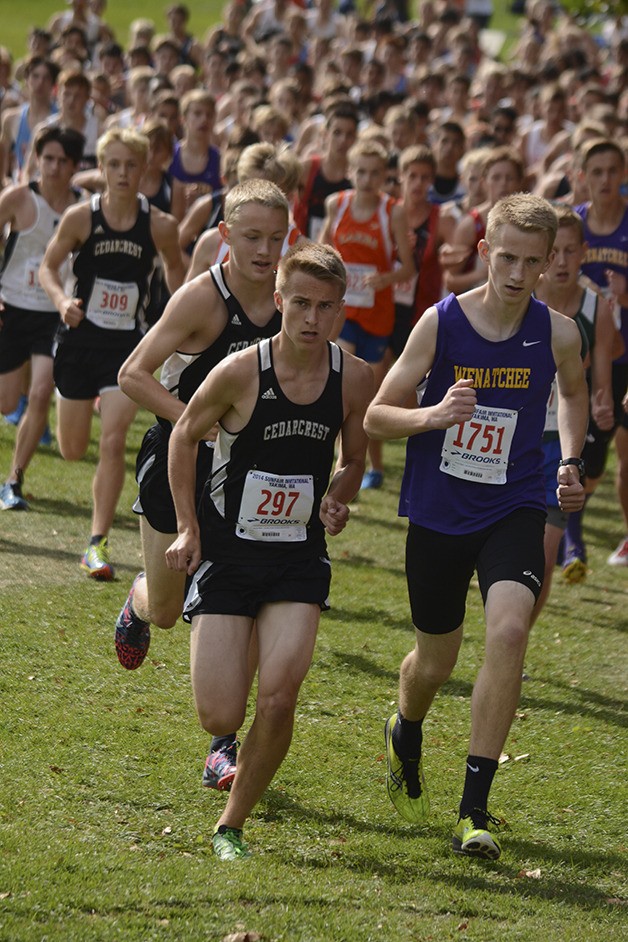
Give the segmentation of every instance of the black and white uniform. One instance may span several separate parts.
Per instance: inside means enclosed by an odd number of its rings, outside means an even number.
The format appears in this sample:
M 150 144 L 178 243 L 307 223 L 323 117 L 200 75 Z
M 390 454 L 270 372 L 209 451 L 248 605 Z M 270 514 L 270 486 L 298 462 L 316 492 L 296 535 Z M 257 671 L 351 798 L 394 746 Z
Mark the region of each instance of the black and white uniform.
M 91 399 L 108 389 L 118 388 L 117 377 L 120 366 L 135 347 L 146 330 L 144 314 L 148 300 L 150 280 L 157 252 L 150 229 L 150 206 L 145 196 L 138 194 L 138 213 L 134 224 L 129 230 L 117 231 L 109 225 L 102 210 L 100 194 L 95 194 L 90 201 L 92 218 L 90 236 L 73 257 L 74 285 L 69 287 L 66 294 L 82 299 L 85 316 L 76 328 L 62 327 L 59 332 L 54 370 L 55 382 L 61 396 L 70 399 Z
M 0 273 L 0 299 L 5 307 L 2 316 L 3 327 L 0 333 L 0 374 L 13 371 L 29 360 L 33 354 L 52 357 L 52 350 L 55 333 L 60 323 L 58 312 L 39 283 L 38 271 L 47 247 L 53 236 L 62 214 L 53 209 L 41 194 L 38 182 L 31 182 L 29 186 L 28 196 L 33 202 L 36 214 L 34 224 L 26 229 L 10 232 L 7 241 L 2 269 Z M 80 192 L 72 191 L 77 201 Z
M 325 531 L 319 516 L 320 504 L 327 490 L 334 458 L 334 444 L 343 422 L 343 354 L 337 345 L 328 341 L 329 369 L 327 381 L 319 399 L 309 404 L 296 404 L 285 396 L 273 367 L 272 341 L 266 339 L 258 347 L 259 383 L 257 401 L 246 427 L 234 434 L 221 425 L 215 447 L 212 474 L 204 490 L 199 509 L 203 561 L 191 583 L 183 614 L 188 618 L 201 613 L 232 613 L 254 617 L 261 604 L 271 601 L 316 602 L 324 608 L 331 574 L 326 552 Z M 255 597 L 251 598 L 241 587 L 248 585 Z M 313 574 L 317 584 L 311 596 Z
M 187 404 L 213 367 L 231 353 L 244 349 L 276 334 L 281 326 L 281 314 L 276 309 L 266 325 L 260 327 L 249 319 L 239 302 L 231 293 L 225 281 L 221 265 L 217 264 L 210 269 L 211 276 L 224 301 L 228 319 L 220 336 L 205 350 L 195 354 L 176 352 L 165 361 L 161 374 L 161 383 L 174 397 Z M 172 427 L 169 421 L 158 417 L 158 423 L 147 431 L 138 455 L 136 466 L 136 477 L 139 488 L 139 496 L 133 508 L 137 514 L 144 514 L 153 529 L 166 533 L 176 533 L 176 515 L 167 476 L 168 444 Z M 213 443 L 200 442 L 197 463 L 197 492 L 199 496 L 211 470 Z

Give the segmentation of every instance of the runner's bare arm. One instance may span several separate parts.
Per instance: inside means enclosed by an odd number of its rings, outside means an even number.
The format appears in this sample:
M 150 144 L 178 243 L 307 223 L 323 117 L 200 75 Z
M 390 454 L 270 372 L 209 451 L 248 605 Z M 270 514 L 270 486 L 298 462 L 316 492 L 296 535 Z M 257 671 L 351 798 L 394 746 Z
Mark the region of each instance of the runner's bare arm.
M 450 250 L 439 253 L 439 258 L 444 269 L 443 278 L 444 287 L 449 291 L 459 294 L 472 288 L 486 280 L 486 265 L 478 258 L 477 247 L 478 240 L 475 220 L 467 213 L 459 222 L 454 231 Z M 469 259 L 474 256 L 474 265 L 470 271 L 464 271 Z
M 71 208 L 64 213 L 53 238 L 49 244 L 39 270 L 39 281 L 58 311 L 64 323 L 71 327 L 77 327 L 84 316 L 82 309 L 83 299 L 67 297 L 60 273 L 61 267 L 69 255 L 86 242 L 90 232 L 91 220 L 91 209 L 89 203 L 83 203 Z
M 563 457 L 580 457 L 584 444 L 589 415 L 589 398 L 582 361 L 580 356 L 581 344 L 580 334 L 573 320 L 551 310 L 552 326 L 552 349 L 557 368 L 558 400 L 558 429 Z M 580 510 L 584 503 L 584 490 L 575 464 L 558 468 L 558 493 L 561 509 L 567 512 Z
M 332 228 L 335 217 L 337 213 L 338 204 L 339 200 L 337 194 L 333 194 L 325 199 L 325 220 L 318 239 L 318 242 L 325 244 L 333 245 L 332 232 Z
M 161 212 L 153 207 L 151 211 L 151 229 L 154 243 L 163 260 L 165 277 L 169 291 L 173 293 L 182 285 L 185 278 L 186 267 L 178 240 L 178 226 L 175 218 L 169 214 Z
M 612 362 L 619 354 L 615 352 L 616 339 L 621 337 L 618 332 L 613 319 L 613 306 L 608 300 L 602 298 L 598 299 L 597 315 L 595 321 L 595 341 L 591 357 L 591 414 L 598 427 L 603 430 L 611 430 L 614 423 L 614 410 L 611 379 L 612 371 Z
M 24 201 L 24 195 L 27 187 L 21 186 L 8 186 L 0 195 L 0 232 L 8 225 L 14 225 L 18 217 L 20 206 Z
M 340 435 L 340 450 L 335 472 L 326 495 L 321 503 L 319 515 L 328 533 L 333 536 L 340 532 L 345 526 L 349 516 L 347 504 L 353 499 L 359 490 L 364 472 L 367 440 L 363 425 L 365 412 L 373 394 L 373 374 L 371 368 L 361 360 L 345 353 L 343 373 L 343 397 L 345 409 L 345 416 Z
M 222 241 L 222 237 L 218 228 L 214 228 L 202 234 L 195 246 L 186 276 L 186 282 L 190 281 L 200 274 L 207 272 L 215 260 L 218 249 Z
M 223 361 L 212 371 L 192 398 L 173 430 L 169 443 L 168 474 L 177 516 L 178 536 L 166 553 L 166 561 L 169 568 L 191 574 L 197 569 L 201 559 L 200 535 L 195 504 L 196 460 L 198 444 L 212 426 L 222 419 L 239 424 L 239 409 L 243 396 L 243 390 L 257 389 L 255 381 L 257 373 L 257 351 L 252 348 Z
M 161 318 L 143 338 L 121 367 L 118 378 L 121 389 L 131 399 L 155 414 L 174 423 L 178 420 L 185 406 L 158 381 L 154 374 L 175 351 L 200 352 L 215 341 L 224 327 L 225 319 L 224 306 L 220 303 L 213 283 L 208 275 L 206 279 L 182 286 L 170 299 Z
M 460 380 L 450 387 L 442 401 L 432 406 L 411 409 L 405 405 L 416 390 L 417 385 L 423 380 L 431 368 L 434 360 L 438 327 L 438 313 L 434 307 L 428 309 L 413 329 L 405 349 L 386 377 L 366 413 L 365 427 L 370 439 L 388 439 L 401 438 L 434 429 L 444 429 L 471 418 L 476 404 L 476 395 L 471 380 Z
M 21 108 L 8 108 L 2 115 L 2 119 L 0 129 L 0 186 L 5 178 L 10 178 L 11 166 L 11 152 L 15 126 L 18 119 Z
M 214 197 L 212 193 L 198 198 L 192 205 L 186 214 L 179 226 L 179 242 L 180 246 L 183 251 L 202 233 L 211 215 Z
M 395 284 L 409 280 L 416 274 L 416 270 L 409 241 L 407 216 L 404 207 L 398 203 L 391 212 L 391 230 L 397 251 L 397 255 L 401 265 L 397 268 L 393 268 L 387 272 L 379 272 L 374 275 L 367 276 L 364 280 L 365 284 L 369 285 L 377 291 Z

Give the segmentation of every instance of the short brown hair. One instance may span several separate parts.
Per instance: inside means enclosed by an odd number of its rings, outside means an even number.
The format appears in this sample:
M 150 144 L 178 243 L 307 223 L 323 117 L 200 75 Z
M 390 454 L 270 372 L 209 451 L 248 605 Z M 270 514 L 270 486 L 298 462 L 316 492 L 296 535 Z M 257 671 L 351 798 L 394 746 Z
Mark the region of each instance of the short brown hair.
M 623 167 L 625 165 L 626 159 L 622 147 L 615 141 L 608 138 L 597 138 L 585 143 L 581 149 L 580 166 L 585 171 L 588 163 L 591 158 L 600 154 L 611 152 L 616 154 L 620 159 Z
M 528 193 L 520 192 L 503 198 L 496 203 L 489 212 L 486 229 L 486 239 L 489 243 L 500 227 L 509 224 L 526 233 L 546 232 L 548 239 L 547 255 L 551 252 L 558 227 L 558 220 L 555 210 L 547 199 Z
M 565 204 L 554 204 L 554 208 L 558 222 L 558 229 L 568 228 L 572 228 L 576 229 L 580 242 L 584 243 L 584 225 L 582 217 L 569 206 Z
M 315 243 L 307 241 L 293 246 L 281 259 L 278 266 L 276 281 L 276 288 L 281 294 L 285 291 L 290 278 L 295 272 L 301 272 L 321 280 L 336 284 L 342 298 L 346 290 L 346 270 L 341 257 L 337 250 L 327 244 Z
M 413 145 L 406 148 L 401 152 L 399 159 L 399 169 L 400 173 L 404 173 L 410 165 L 417 163 L 421 163 L 429 165 L 434 176 L 436 173 L 436 161 L 432 151 L 427 145 L 419 144 L 421 145 Z

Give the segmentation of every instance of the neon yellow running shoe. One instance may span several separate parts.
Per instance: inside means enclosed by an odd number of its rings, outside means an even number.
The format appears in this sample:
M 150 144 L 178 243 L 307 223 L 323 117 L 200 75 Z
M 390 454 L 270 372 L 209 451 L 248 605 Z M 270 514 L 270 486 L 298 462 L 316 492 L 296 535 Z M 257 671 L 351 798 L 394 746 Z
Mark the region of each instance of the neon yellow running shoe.
M 103 537 L 98 544 L 91 544 L 87 547 L 80 564 L 81 569 L 90 577 L 102 581 L 110 581 L 114 579 L 114 569 L 110 562 L 108 543 L 107 538 Z
M 568 584 L 578 584 L 586 580 L 588 572 L 587 565 L 579 558 L 575 557 L 563 566 L 563 577 Z
M 474 809 L 469 816 L 459 819 L 455 829 L 452 841 L 453 850 L 458 853 L 483 859 L 496 860 L 501 856 L 501 845 L 495 834 L 488 830 L 489 823 L 498 828 L 501 822 L 492 816 L 489 812 L 478 809 Z
M 251 856 L 248 846 L 242 839 L 242 829 L 230 828 L 224 825 L 220 825 L 215 828 L 212 838 L 212 845 L 214 853 L 220 860 L 229 860 L 244 859 Z
M 387 777 L 386 781 L 388 794 L 396 810 L 406 821 L 416 824 L 425 822 L 429 814 L 429 800 L 422 765 L 422 759 L 416 760 L 403 760 L 396 754 L 393 743 L 392 734 L 397 718 L 396 712 L 387 720 L 384 731 L 386 747 L 387 769 Z

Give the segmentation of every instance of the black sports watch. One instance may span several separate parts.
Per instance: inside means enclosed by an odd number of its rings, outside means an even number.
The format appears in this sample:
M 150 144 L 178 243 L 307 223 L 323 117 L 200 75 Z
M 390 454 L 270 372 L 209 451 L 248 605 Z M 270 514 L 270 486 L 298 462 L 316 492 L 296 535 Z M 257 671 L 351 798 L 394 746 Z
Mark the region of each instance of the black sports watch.
M 585 464 L 582 458 L 574 457 L 569 457 L 560 460 L 557 467 L 562 467 L 570 465 L 573 465 L 577 467 L 581 481 L 585 476 Z

